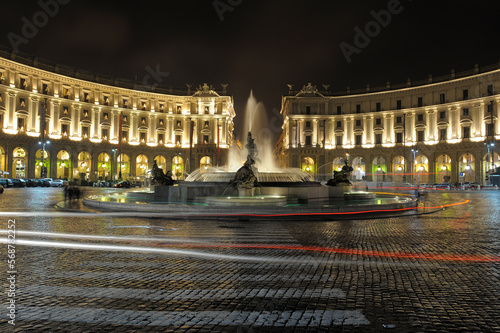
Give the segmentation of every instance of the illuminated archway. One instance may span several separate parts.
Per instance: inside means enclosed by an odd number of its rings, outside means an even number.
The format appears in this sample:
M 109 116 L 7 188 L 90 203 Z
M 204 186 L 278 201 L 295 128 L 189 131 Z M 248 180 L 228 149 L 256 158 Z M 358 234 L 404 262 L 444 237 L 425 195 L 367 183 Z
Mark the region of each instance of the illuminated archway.
M 50 173 L 50 160 L 49 156 L 50 156 L 47 150 L 45 150 L 45 154 L 42 160 L 42 154 L 43 150 L 39 148 L 35 154 L 35 178 L 42 178 L 42 172 L 43 166 L 45 169 L 45 176 L 47 177 Z
M 429 180 L 429 172 L 428 159 L 426 156 L 422 155 L 418 155 L 415 159 L 416 177 L 416 181 L 414 182 L 418 185 L 423 184 L 428 184 Z
M 475 182 L 476 180 L 476 171 L 475 173 L 476 168 L 475 163 L 476 159 L 473 157 L 475 156 L 470 153 L 466 153 L 468 154 L 463 154 L 458 160 L 458 164 L 459 178 L 461 183 L 468 182 Z
M 376 182 L 382 182 L 385 180 L 385 176 L 387 172 L 386 160 L 382 157 L 378 156 L 375 158 L 372 163 L 372 169 L 373 181 Z
M 90 179 L 91 158 L 91 155 L 87 152 L 83 151 L 85 152 L 80 152 L 78 155 L 78 165 L 77 169 L 79 177 L 82 180 L 89 181 Z
M 126 154 L 120 154 L 117 158 L 117 176 L 119 179 L 126 180 L 130 177 L 130 157 Z
M 70 180 L 71 176 L 71 161 L 70 156 L 68 152 L 64 150 L 62 150 L 58 152 L 57 157 L 57 166 L 56 178 Z
M 314 161 L 315 160 L 310 157 L 306 157 L 302 159 L 302 164 L 301 168 L 312 176 L 314 176 L 314 169 L 315 165 Z
M 208 168 L 212 167 L 212 159 L 208 156 L 204 156 L 200 161 L 200 172 L 202 173 L 206 172 Z
M 166 159 L 165 157 L 161 155 L 157 155 L 155 158 L 156 162 L 158 166 L 158 167 L 162 169 L 165 174 L 166 172 Z
M 144 178 L 146 175 L 148 171 L 148 160 L 147 156 L 140 154 L 142 155 L 138 155 L 136 159 L 136 177 Z
M 100 153 L 98 156 L 98 162 L 97 175 L 98 179 L 106 179 L 110 176 L 111 164 L 111 160 L 110 156 L 106 153 Z
M 12 171 L 12 178 L 25 178 L 27 173 L 26 166 L 28 157 L 26 151 L 22 148 L 15 148 L 13 152 Z
M 171 178 L 178 180 L 184 180 L 184 173 L 185 167 L 183 159 L 179 156 L 175 156 L 172 161 L 172 173 L 173 177 Z
M 352 160 L 353 174 L 353 180 L 363 180 L 363 179 L 365 175 L 365 162 L 363 158 L 361 157 L 356 157 Z
M 436 176 L 436 182 L 439 183 L 449 183 L 451 179 L 451 158 L 449 155 L 443 154 L 437 157 L 435 163 L 436 161 L 436 170 L 435 168 Z
M 332 174 L 333 176 L 333 171 L 341 171 L 343 166 L 345 165 L 344 160 L 345 162 L 344 158 L 340 157 L 335 157 L 332 164 Z
M 392 161 L 392 181 L 396 183 L 402 183 L 403 181 L 403 177 L 405 173 L 405 158 L 402 156 L 396 156 Z
M 487 176 L 495 172 L 496 168 L 500 166 L 500 156 L 498 153 L 494 152 L 490 152 L 490 154 L 488 154 L 488 153 L 484 155 L 482 161 L 485 178 L 485 181 Z M 487 180 L 485 184 L 488 184 Z

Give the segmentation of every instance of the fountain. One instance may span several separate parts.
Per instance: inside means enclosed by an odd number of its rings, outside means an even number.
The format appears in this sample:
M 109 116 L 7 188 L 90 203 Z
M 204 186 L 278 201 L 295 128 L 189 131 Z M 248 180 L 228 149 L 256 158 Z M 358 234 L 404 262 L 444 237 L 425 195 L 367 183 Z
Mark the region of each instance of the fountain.
M 260 149 L 252 135 L 254 113 L 263 107 L 251 95 L 247 104 L 248 128 L 246 144 L 246 159 L 240 154 L 231 154 L 228 164 L 233 166 L 229 171 L 222 167 L 215 167 L 194 171 L 182 182 L 175 185 L 170 175 L 165 173 L 154 163 L 152 170 L 152 186 L 150 191 L 140 192 L 128 192 L 126 196 L 105 196 L 84 199 L 84 204 L 96 208 L 168 213 L 194 216 L 225 215 L 231 216 L 238 215 L 281 214 L 285 216 L 298 216 L 306 214 L 328 214 L 328 212 L 355 211 L 378 208 L 383 205 L 388 208 L 398 208 L 415 205 L 415 201 L 408 198 L 379 196 L 376 200 L 373 192 L 352 192 L 348 178 L 352 168 L 346 163 L 341 172 L 335 172 L 332 179 L 325 185 L 315 181 L 309 173 L 298 168 L 276 168 L 266 156 L 270 154 L 265 152 L 263 156 L 266 162 L 261 161 Z M 243 165 L 233 162 L 245 160 Z M 263 150 L 270 148 L 264 145 Z M 239 207 L 236 213 L 234 207 Z

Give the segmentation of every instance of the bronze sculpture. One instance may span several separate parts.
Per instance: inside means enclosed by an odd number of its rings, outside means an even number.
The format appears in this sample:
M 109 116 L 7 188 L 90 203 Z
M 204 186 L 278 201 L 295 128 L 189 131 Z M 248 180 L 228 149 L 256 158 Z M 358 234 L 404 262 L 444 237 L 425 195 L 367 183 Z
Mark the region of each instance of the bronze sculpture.
M 348 166 L 348 162 L 349 161 L 345 160 L 345 164 L 342 168 L 341 171 L 334 171 L 333 176 L 333 178 L 327 181 L 326 185 L 331 186 L 337 186 L 341 185 L 345 186 L 348 185 L 352 185 L 352 183 L 348 179 L 351 173 L 354 169 L 350 166 Z
M 174 185 L 175 181 L 172 178 L 172 173 L 169 169 L 165 175 L 162 169 L 157 165 L 156 160 L 154 160 L 153 166 L 151 172 L 152 177 L 151 182 L 152 185 L 162 185 L 169 186 Z

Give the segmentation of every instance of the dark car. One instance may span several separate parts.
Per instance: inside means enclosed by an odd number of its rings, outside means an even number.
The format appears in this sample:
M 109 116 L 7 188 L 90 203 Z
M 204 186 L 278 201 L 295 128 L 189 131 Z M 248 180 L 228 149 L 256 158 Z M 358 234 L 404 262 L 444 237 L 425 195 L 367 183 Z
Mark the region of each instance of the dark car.
M 50 187 L 50 182 L 48 180 L 42 179 L 36 179 L 35 182 L 37 187 Z
M 24 180 L 26 181 L 26 187 L 34 187 L 38 186 L 36 184 L 36 180 L 34 179 L 28 179 Z
M 434 184 L 433 187 L 435 187 L 437 189 L 447 189 L 448 187 L 451 188 L 452 186 L 451 184 L 447 183 L 440 183 L 438 184 Z
M 11 180 L 14 185 L 14 187 L 26 187 L 26 181 L 24 179 L 16 178 Z
M 128 181 L 121 181 L 117 183 L 112 187 L 117 188 L 128 188 L 132 187 L 132 184 Z
M 4 189 L 2 185 L 0 185 L 0 193 L 3 193 L 4 191 Z
M 7 179 L 1 178 L 0 181 L 0 185 L 1 185 L 5 188 L 9 187 L 13 187 L 14 186 L 13 182 L 9 179 Z

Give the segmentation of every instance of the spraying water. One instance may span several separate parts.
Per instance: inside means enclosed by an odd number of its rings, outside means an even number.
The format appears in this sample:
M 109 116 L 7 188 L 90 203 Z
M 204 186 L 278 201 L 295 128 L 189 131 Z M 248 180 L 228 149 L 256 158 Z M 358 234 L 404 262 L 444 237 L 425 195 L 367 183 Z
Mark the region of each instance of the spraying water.
M 272 133 L 267 125 L 269 124 L 266 110 L 262 102 L 258 102 L 251 91 L 247 102 L 245 111 L 244 134 L 251 132 L 256 144 L 258 148 L 258 154 L 255 167 L 260 171 L 258 172 L 273 171 L 277 170 L 273 156 L 273 152 Z M 236 147 L 231 147 L 229 151 L 229 159 L 228 170 L 234 171 L 240 168 L 246 159 L 247 153 L 245 148 L 239 149 Z

